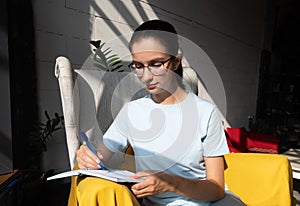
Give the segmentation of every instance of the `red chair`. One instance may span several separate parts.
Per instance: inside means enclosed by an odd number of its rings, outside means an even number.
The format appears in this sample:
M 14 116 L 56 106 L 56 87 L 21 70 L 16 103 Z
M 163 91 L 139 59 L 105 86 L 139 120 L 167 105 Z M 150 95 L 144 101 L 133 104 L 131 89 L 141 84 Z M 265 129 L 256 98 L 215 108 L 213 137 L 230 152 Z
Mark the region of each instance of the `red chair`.
M 225 131 L 230 152 L 248 152 L 269 153 L 278 153 L 279 148 L 279 144 L 280 138 L 275 136 L 268 135 L 260 133 L 247 131 L 244 127 L 240 128 L 227 128 Z

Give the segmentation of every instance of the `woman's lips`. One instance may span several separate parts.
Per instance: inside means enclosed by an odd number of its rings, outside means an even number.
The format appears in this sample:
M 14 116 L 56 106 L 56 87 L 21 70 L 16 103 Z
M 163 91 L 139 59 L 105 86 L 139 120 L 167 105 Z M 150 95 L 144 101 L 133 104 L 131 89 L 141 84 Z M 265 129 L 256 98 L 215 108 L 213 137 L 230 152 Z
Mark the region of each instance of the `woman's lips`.
M 149 90 L 155 89 L 156 88 L 156 84 L 148 84 L 146 85 Z

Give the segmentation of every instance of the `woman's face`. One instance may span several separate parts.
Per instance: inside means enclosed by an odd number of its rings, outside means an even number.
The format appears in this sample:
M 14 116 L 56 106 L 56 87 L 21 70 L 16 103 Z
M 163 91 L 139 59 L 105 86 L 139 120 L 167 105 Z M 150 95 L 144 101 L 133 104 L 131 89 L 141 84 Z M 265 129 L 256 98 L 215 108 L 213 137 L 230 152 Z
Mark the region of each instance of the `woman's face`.
M 132 63 L 139 66 L 144 66 L 142 75 L 138 75 L 138 77 L 141 81 L 146 87 L 151 94 L 158 94 L 163 92 L 167 92 L 171 93 L 175 90 L 178 85 L 176 80 L 174 71 L 178 66 L 178 60 L 167 53 L 167 50 L 163 44 L 153 38 L 145 38 L 147 39 L 142 39 L 136 42 L 132 46 Z M 161 66 L 163 67 L 158 73 L 160 74 L 152 74 L 158 72 L 151 72 L 147 66 L 156 65 L 162 62 L 166 62 Z M 138 69 L 141 71 L 143 69 Z

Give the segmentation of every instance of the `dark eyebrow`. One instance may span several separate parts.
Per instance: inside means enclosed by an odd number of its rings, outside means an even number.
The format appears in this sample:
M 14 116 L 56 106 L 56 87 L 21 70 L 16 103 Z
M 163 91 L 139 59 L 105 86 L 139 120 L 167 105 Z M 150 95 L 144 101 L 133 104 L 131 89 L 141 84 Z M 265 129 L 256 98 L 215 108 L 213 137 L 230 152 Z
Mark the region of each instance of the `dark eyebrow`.
M 140 62 L 136 61 L 132 61 L 131 64 L 143 64 Z
M 156 58 L 149 61 L 149 64 L 151 62 L 164 61 L 165 61 L 165 58 L 159 57 L 160 58 Z
M 166 60 L 163 58 L 165 57 L 159 57 L 157 58 L 151 59 L 151 60 L 146 63 L 148 63 L 155 62 L 160 61 L 158 62 Z M 144 64 L 138 61 L 132 61 L 133 64 Z

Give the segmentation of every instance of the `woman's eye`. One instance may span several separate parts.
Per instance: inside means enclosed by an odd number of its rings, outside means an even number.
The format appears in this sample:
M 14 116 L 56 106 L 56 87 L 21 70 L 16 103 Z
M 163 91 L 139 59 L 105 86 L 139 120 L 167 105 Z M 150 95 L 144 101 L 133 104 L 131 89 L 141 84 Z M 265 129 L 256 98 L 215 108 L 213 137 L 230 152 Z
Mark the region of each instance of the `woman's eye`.
M 153 63 L 149 64 L 149 66 L 156 67 L 161 67 L 162 63 L 160 62 L 151 62 Z
M 134 64 L 133 66 L 138 69 L 140 69 L 144 67 L 144 65 L 140 64 Z

